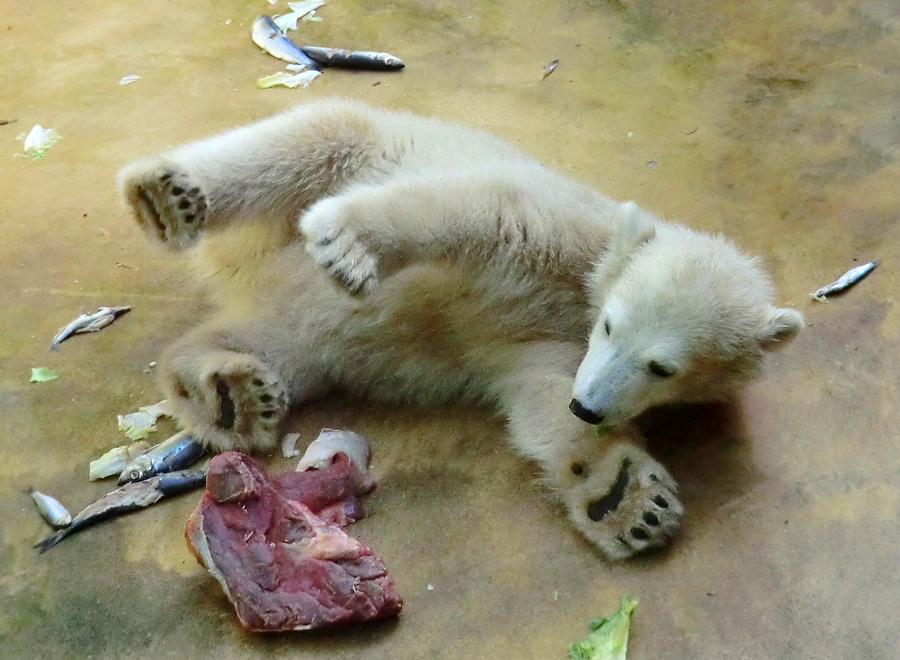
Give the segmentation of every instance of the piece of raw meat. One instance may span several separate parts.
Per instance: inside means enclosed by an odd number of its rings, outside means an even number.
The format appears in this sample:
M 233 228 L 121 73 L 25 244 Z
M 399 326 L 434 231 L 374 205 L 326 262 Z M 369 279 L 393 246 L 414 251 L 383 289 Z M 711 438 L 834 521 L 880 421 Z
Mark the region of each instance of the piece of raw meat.
M 206 491 L 187 523 L 186 538 L 196 558 L 218 579 L 244 627 L 256 631 L 304 630 L 344 623 L 379 619 L 398 614 L 403 605 L 381 560 L 365 545 L 347 535 L 341 527 L 364 516 L 358 497 L 372 490 L 375 484 L 355 467 L 345 453 L 337 453 L 329 467 L 303 472 L 290 471 L 270 477 L 245 454 L 231 451 L 216 456 L 209 465 Z

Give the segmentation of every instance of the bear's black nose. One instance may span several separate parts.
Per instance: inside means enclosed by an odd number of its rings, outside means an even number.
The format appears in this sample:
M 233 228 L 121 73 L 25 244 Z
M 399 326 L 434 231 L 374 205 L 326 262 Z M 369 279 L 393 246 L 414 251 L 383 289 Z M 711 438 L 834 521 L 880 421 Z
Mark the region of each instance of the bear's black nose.
M 584 421 L 590 424 L 600 424 L 603 420 L 603 415 L 594 412 L 586 408 L 576 399 L 572 399 L 569 405 L 571 412 Z

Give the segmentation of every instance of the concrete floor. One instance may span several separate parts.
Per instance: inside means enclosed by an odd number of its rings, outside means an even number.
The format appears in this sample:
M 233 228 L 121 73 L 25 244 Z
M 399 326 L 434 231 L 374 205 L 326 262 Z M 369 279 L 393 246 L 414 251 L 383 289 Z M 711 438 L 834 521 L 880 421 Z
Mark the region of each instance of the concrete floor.
M 0 656 L 6 658 L 438 658 L 561 658 L 592 617 L 613 611 L 622 592 L 638 598 L 629 659 L 892 659 L 899 656 L 900 468 L 898 391 L 900 315 L 896 302 L 900 162 L 900 2 L 613 1 L 493 2 L 331 0 L 319 13 L 324 22 L 300 24 L 300 42 L 389 50 L 409 64 L 400 75 L 329 71 L 307 89 L 258 90 L 255 81 L 282 68 L 249 41 L 249 25 L 257 13 L 285 11 L 260 0 L 26 3 L 1 0 L 0 118 L 19 120 L 1 128 L 0 248 Z M 130 159 L 330 93 L 491 128 L 573 177 L 695 227 L 726 233 L 766 262 L 784 304 L 802 309 L 810 327 L 789 349 L 774 358 L 766 375 L 732 404 L 653 414 L 645 421 L 656 453 L 679 479 L 687 512 L 683 533 L 668 551 L 625 563 L 607 564 L 574 532 L 534 480 L 534 470 L 503 445 L 503 424 L 472 408 L 423 411 L 373 409 L 331 401 L 298 413 L 293 425 L 309 438 L 323 425 L 351 427 L 371 437 L 379 488 L 369 501 L 370 517 L 352 530 L 384 557 L 406 602 L 400 620 L 327 633 L 262 636 L 243 633 L 217 584 L 191 558 L 181 534 L 194 494 L 83 532 L 41 557 L 30 546 L 48 532 L 22 489 L 32 484 L 78 509 L 112 487 L 87 481 L 87 462 L 118 442 L 115 416 L 160 399 L 146 365 L 209 309 L 177 259 L 150 248 L 119 206 L 114 183 L 115 170 Z M 46 350 L 54 331 L 83 310 L 132 303 L 134 311 L 100 334 L 73 339 L 54 354 Z M 808 293 L 874 256 L 884 263 L 866 282 L 827 305 L 813 302 Z M 66 136 L 42 161 L 14 159 L 17 135 L 39 122 Z M 60 379 L 44 384 L 27 383 L 31 366 L 52 366 Z M 540 68 L 555 58 L 560 67 L 541 83 Z M 127 73 L 143 77 L 130 86 L 116 84 Z

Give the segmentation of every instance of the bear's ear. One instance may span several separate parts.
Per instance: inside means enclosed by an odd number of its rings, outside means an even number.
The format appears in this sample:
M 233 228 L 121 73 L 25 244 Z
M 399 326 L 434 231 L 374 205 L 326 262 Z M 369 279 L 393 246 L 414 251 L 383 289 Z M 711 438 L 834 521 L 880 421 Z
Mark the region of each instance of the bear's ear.
M 616 210 L 616 229 L 608 251 L 590 273 L 588 280 L 592 305 L 598 309 L 602 306 L 609 287 L 623 272 L 637 249 L 655 237 L 655 227 L 649 216 L 640 210 L 636 203 L 630 201 L 619 204 Z
M 641 211 L 635 202 L 630 201 L 619 204 L 617 211 L 618 226 L 613 248 L 619 258 L 626 259 L 632 252 L 655 236 L 655 229 L 651 221 Z
M 769 312 L 759 338 L 761 347 L 765 350 L 772 351 L 782 347 L 795 338 L 805 325 L 801 312 L 791 308 L 776 308 L 772 307 Z

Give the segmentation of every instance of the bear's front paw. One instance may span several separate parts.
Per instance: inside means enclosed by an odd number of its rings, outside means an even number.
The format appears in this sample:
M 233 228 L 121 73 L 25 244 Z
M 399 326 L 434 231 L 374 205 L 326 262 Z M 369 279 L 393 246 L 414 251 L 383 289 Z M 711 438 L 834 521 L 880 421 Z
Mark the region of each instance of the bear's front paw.
M 231 351 L 210 350 L 191 355 L 182 353 L 178 361 L 165 361 L 162 371 L 167 397 L 179 422 L 200 440 L 218 450 L 240 449 L 247 450 L 270 450 L 277 444 L 279 426 L 287 411 L 288 404 L 286 392 L 277 375 L 255 356 Z
M 665 546 L 677 532 L 684 510 L 676 495 L 677 485 L 665 469 L 635 445 L 623 444 L 609 447 L 595 460 L 574 458 L 569 468 L 572 475 L 562 493 L 571 518 L 581 532 L 611 559 L 624 559 L 636 554 Z
M 200 236 L 206 221 L 207 201 L 200 187 L 183 168 L 163 158 L 150 158 L 134 162 L 124 167 L 119 174 L 119 183 L 122 196 L 132 209 L 139 224 L 154 238 L 171 247 L 184 248 L 194 243 Z
M 300 219 L 299 228 L 306 239 L 306 250 L 318 264 L 327 270 L 331 276 L 345 286 L 351 294 L 368 293 L 378 285 L 378 260 L 354 229 L 350 227 L 343 217 L 343 202 L 337 198 L 326 198 L 313 205 Z

